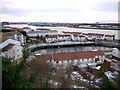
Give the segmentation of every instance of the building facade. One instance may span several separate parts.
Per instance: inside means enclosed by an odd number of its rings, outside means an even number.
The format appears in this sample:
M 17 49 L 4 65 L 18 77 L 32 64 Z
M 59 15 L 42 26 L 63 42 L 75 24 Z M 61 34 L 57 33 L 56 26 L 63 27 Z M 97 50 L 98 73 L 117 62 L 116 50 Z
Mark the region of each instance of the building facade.
M 20 45 L 12 44 L 10 43 L 7 45 L 3 48 L 2 47 L 2 52 L 1 56 L 5 57 L 10 58 L 13 60 L 17 60 L 21 58 L 22 58 L 22 53 L 23 47 Z
M 12 32 L 2 33 L 1 37 L 2 35 L 2 39 L 7 39 L 5 40 L 10 39 L 15 40 L 20 42 L 22 46 L 23 45 L 26 43 L 26 37 L 24 37 L 24 35 L 17 31 L 10 31 Z
M 42 36 L 40 35 L 44 36 L 49 35 L 54 35 L 58 34 L 58 31 L 56 30 L 51 30 L 47 29 L 43 30 L 45 29 L 40 30 L 42 29 L 38 29 L 34 31 L 31 31 L 27 32 L 27 35 L 31 37 L 37 37 L 37 35 Z
M 66 64 L 70 63 L 74 64 L 81 63 L 95 63 L 95 59 L 104 57 L 104 52 L 102 51 L 87 51 L 83 52 L 76 52 L 66 53 L 62 53 L 52 54 L 48 56 L 51 57 L 50 60 L 46 60 L 47 63 L 58 64 Z

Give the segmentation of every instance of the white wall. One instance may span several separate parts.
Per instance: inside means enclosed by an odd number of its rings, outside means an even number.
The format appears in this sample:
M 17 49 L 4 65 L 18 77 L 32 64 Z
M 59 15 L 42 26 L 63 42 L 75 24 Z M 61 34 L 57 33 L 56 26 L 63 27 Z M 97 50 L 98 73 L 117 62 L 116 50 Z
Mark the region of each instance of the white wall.
M 51 61 L 51 63 L 56 64 L 64 64 L 71 63 L 75 64 L 80 63 L 94 63 L 95 62 L 95 58 L 82 58 L 84 59 L 79 59 L 71 60 L 67 61 L 69 60 L 57 61 Z M 49 63 L 50 63 L 50 60 L 45 61 Z M 56 63 L 57 62 L 59 63 Z
M 20 42 L 12 39 L 9 39 L 5 41 L 0 44 L 0 49 L 4 48 L 6 46 L 11 43 L 12 44 L 20 45 Z
M 23 47 L 19 45 L 14 45 L 12 48 L 7 51 L 3 52 L 2 51 L 2 56 L 6 56 L 15 60 L 21 58 L 22 56 L 22 51 Z
M 113 48 L 112 55 L 117 56 L 115 57 L 120 57 L 120 52 L 117 48 Z

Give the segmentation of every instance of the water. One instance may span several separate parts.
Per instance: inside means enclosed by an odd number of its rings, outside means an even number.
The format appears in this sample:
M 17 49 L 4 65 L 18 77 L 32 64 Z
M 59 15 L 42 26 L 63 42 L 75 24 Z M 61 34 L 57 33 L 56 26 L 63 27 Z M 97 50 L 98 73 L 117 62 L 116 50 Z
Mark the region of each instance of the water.
M 110 30 L 96 29 L 87 29 L 75 28 L 61 27 L 46 27 L 34 26 L 30 26 L 26 24 L 22 24 L 18 25 L 14 24 L 16 25 L 9 25 L 12 27 L 16 27 L 20 28 L 25 27 L 30 27 L 32 29 L 41 28 L 45 28 L 49 29 L 56 30 L 60 33 L 63 31 L 67 31 L 72 32 L 74 31 L 86 33 L 97 33 L 102 34 L 115 35 L 115 39 L 120 39 L 120 37 L 118 37 L 120 33 L 120 30 Z M 119 33 L 119 34 L 118 35 L 118 33 Z
M 79 32 L 88 33 L 98 33 L 102 34 L 115 35 L 115 38 L 118 39 L 118 33 L 120 33 L 120 31 L 118 30 L 110 30 L 96 29 L 82 29 L 78 28 L 80 29 L 75 28 L 61 27 L 46 27 L 34 26 L 30 26 L 26 24 L 22 24 L 18 25 L 14 24 L 16 25 L 9 25 L 12 27 L 16 27 L 21 28 L 26 27 L 30 27 L 31 29 L 44 28 L 55 30 L 56 30 L 60 33 L 62 33 L 62 31 L 66 31 L 73 32 L 74 31 L 75 33 L 75 31 Z M 40 53 L 41 54 L 46 54 L 57 53 L 72 52 L 76 52 L 89 51 L 96 50 L 111 51 L 112 49 L 112 48 L 100 46 L 92 46 L 94 47 L 90 46 L 80 46 L 78 47 L 69 47 L 55 48 L 41 49 L 34 52 L 34 54 Z
M 97 50 L 110 51 L 112 50 L 112 48 L 100 46 L 92 46 L 94 47 L 90 46 L 79 46 L 77 47 L 67 47 L 57 48 L 53 48 L 41 49 L 34 52 L 34 54 L 39 54 L 37 53 L 41 54 L 45 54 L 58 53 L 72 52 L 77 52 L 88 51 Z

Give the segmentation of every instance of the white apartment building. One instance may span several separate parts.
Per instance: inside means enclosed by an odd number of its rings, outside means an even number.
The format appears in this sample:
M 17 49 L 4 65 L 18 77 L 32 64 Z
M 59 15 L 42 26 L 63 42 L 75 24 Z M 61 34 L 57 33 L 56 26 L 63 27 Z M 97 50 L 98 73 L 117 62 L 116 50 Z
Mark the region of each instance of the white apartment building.
M 26 38 L 23 36 L 24 35 L 17 31 L 11 31 L 13 32 L 2 33 L 1 35 L 2 39 L 6 39 L 4 40 L 8 39 L 12 39 L 18 41 L 20 41 L 21 45 L 24 45 L 26 42 Z
M 58 35 L 48 35 L 46 38 L 46 42 L 51 43 L 53 42 L 57 42 L 58 40 Z
M 56 30 L 45 30 L 47 29 L 43 30 L 44 29 L 40 30 L 36 29 L 38 30 L 32 31 L 27 32 L 27 35 L 32 37 L 36 37 L 37 35 L 42 36 L 40 35 L 44 36 L 49 35 L 54 35 L 58 34 L 58 31 Z
M 109 40 L 113 40 L 113 35 L 105 35 L 104 39 Z
M 1 39 L 0 43 L 0 47 L 1 51 L 2 51 L 0 56 L 6 56 L 4 57 L 12 58 L 12 60 L 17 60 L 21 58 L 22 56 L 22 51 L 23 47 L 21 46 L 21 42 L 17 40 L 13 39 L 8 39 L 9 37 L 8 38 L 6 37 L 2 37 L 4 38 L 0 37 Z M 8 34 L 4 34 L 4 35 L 5 36 L 5 35 L 8 36 Z M 9 33 L 9 35 L 10 35 L 10 34 Z
M 13 60 L 17 60 L 21 58 L 22 57 L 22 53 L 23 47 L 21 45 L 13 44 L 9 43 L 8 45 L 3 48 L 2 49 L 2 56 L 9 57 L 7 58 L 12 58 Z
M 47 57 L 46 61 L 47 63 L 58 64 L 66 64 L 70 63 L 74 64 L 81 63 L 95 63 L 95 59 L 97 58 L 101 58 L 104 57 L 104 52 L 102 51 L 86 51 L 84 52 L 77 52 L 63 53 L 58 53 L 54 54 L 44 55 Z
M 112 55 L 116 57 L 119 57 L 120 59 L 120 48 L 113 48 Z
M 32 31 L 32 29 L 28 27 L 23 27 L 22 30 L 26 32 Z

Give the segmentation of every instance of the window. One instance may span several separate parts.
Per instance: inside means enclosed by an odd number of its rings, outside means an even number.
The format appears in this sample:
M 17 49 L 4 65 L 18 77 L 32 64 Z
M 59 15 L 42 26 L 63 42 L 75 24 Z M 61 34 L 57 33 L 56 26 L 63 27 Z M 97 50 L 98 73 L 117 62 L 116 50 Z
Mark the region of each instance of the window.
M 88 59 L 91 60 L 91 58 Z
M 57 60 L 56 63 L 59 63 Z
M 7 53 L 5 53 L 5 56 L 7 56 Z

